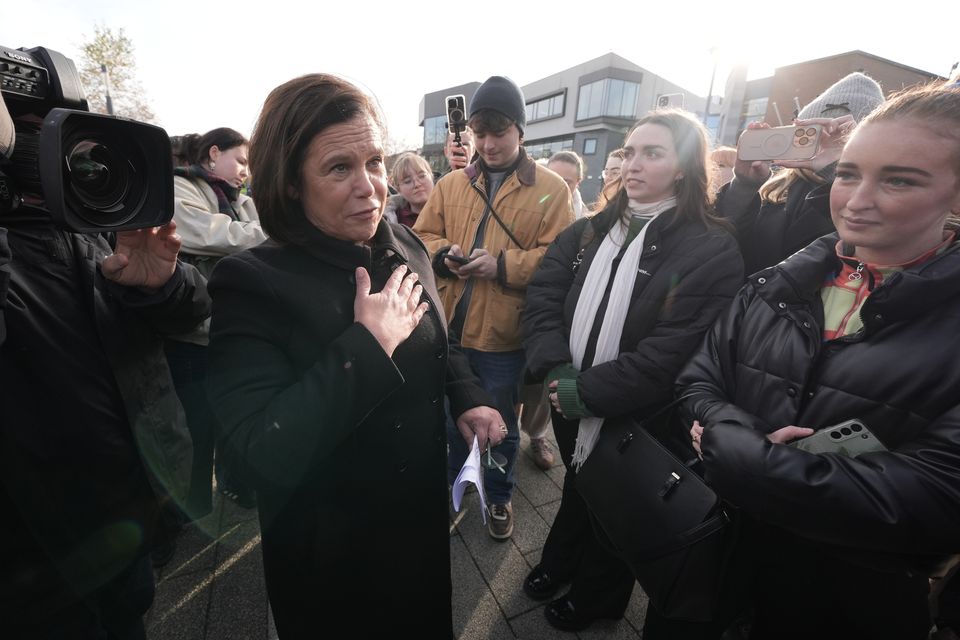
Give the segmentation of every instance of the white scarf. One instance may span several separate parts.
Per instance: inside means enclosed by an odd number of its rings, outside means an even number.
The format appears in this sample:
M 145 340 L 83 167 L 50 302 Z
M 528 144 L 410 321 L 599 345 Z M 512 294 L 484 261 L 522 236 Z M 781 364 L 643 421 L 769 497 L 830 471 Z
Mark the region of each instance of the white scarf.
M 624 324 L 630 303 L 646 233 L 652 222 L 659 214 L 676 206 L 676 198 L 672 197 L 663 201 L 649 204 L 630 203 L 624 214 L 628 221 L 633 214 L 651 218 L 644 226 L 637 237 L 631 242 L 622 258 L 613 283 L 597 341 L 592 366 L 613 360 L 619 355 L 619 345 Z M 602 242 L 589 268 L 575 310 L 569 343 L 573 364 L 578 370 L 582 370 L 583 360 L 596 316 L 610 277 L 613 261 L 621 250 L 628 233 L 628 226 L 618 221 L 611 228 Z M 575 470 L 579 469 L 594 447 L 604 420 L 598 417 L 580 418 L 575 449 L 572 462 Z

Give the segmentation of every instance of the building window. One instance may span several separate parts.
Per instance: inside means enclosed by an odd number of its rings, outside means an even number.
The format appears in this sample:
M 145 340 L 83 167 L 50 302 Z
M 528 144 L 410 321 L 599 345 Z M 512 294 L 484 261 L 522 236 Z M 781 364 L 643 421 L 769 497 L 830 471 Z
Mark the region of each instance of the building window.
M 447 127 L 447 118 L 446 115 L 428 118 L 424 119 L 424 145 L 443 145 L 446 143 Z
M 564 111 L 564 95 L 563 93 L 541 99 L 531 103 L 526 104 L 526 117 L 528 122 L 532 122 L 545 119 L 562 116 Z
M 740 119 L 739 128 L 742 130 L 746 128 L 749 123 L 754 122 L 761 122 L 765 120 L 768 103 L 768 98 L 764 97 L 749 100 L 745 102 Z
M 597 142 L 597 138 L 588 138 L 584 140 L 583 151 L 583 155 L 594 155 L 596 152 Z
M 636 117 L 636 105 L 639 88 L 639 83 L 607 78 L 581 86 L 578 100 L 577 121 L 601 116 L 632 118 Z
M 574 141 L 572 137 L 556 140 L 523 145 L 527 154 L 534 159 L 548 158 L 559 151 L 566 150 L 573 150 Z

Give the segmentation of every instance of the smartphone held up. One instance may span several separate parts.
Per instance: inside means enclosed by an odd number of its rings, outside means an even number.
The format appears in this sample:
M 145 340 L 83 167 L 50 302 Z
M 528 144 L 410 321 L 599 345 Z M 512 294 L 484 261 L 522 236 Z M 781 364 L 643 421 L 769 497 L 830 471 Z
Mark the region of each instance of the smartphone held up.
M 770 128 L 747 129 L 742 133 L 737 145 L 737 155 L 739 160 L 747 161 L 774 160 L 809 160 L 816 155 L 819 147 L 822 128 L 818 123 L 802 126 L 798 125 Z

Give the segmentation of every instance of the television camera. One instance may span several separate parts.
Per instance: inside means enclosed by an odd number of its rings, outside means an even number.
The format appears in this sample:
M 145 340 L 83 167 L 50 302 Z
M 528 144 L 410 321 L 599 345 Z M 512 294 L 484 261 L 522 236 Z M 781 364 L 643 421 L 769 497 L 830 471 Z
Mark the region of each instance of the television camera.
M 61 228 L 80 233 L 96 233 L 160 226 L 170 221 L 173 211 L 173 182 L 170 140 L 162 128 L 120 117 L 91 113 L 74 62 L 62 54 L 43 47 L 12 49 L 0 45 L 0 227 L 51 218 Z

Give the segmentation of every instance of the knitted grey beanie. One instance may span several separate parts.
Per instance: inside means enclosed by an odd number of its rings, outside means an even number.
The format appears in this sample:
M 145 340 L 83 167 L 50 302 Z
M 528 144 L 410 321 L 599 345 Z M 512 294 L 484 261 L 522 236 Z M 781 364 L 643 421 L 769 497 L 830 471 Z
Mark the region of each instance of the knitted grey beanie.
M 526 119 L 525 99 L 521 90 L 511 79 L 501 76 L 492 76 L 479 86 L 471 100 L 470 109 L 471 116 L 482 109 L 492 109 L 506 116 L 515 122 L 521 130 L 525 127 Z
M 854 72 L 836 82 L 804 107 L 797 116 L 800 119 L 828 117 L 833 118 L 839 117 L 849 113 L 858 122 L 872 111 L 884 101 L 882 89 L 876 81 L 861 72 Z

